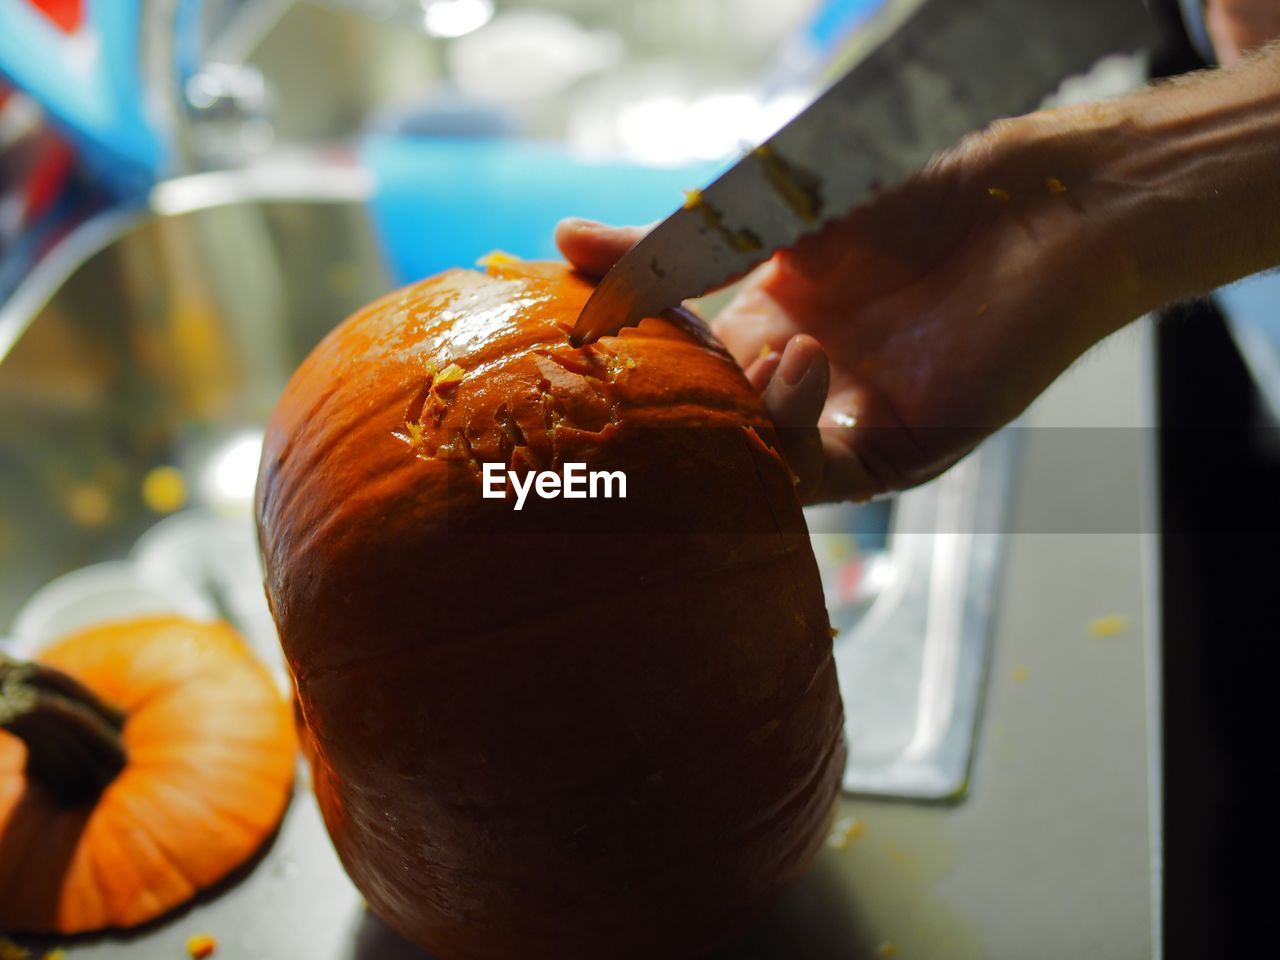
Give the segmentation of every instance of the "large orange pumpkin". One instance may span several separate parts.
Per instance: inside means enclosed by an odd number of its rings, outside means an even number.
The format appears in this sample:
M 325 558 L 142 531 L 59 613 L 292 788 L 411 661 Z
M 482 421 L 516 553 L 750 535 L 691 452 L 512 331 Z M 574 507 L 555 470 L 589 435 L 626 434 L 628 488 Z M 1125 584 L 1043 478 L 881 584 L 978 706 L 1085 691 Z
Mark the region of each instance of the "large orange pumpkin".
M 103 928 L 133 926 L 159 916 L 225 876 L 253 855 L 278 824 L 291 789 L 296 753 L 291 710 L 269 674 L 229 625 L 157 617 L 93 627 L 70 635 L 41 652 L 38 664 L 0 658 L 0 929 L 16 932 L 71 934 Z
M 691 315 L 672 315 L 576 350 L 567 335 L 592 286 L 560 265 L 534 263 L 451 271 L 392 294 L 347 320 L 322 342 L 293 376 L 269 424 L 258 487 L 258 517 L 269 599 L 296 683 L 319 803 L 338 853 L 374 912 L 442 960 L 695 956 L 730 937 L 804 871 L 824 837 L 842 766 L 842 722 L 823 593 L 790 472 L 776 453 L 773 429 L 740 370 Z M 547 472 L 572 462 L 627 475 L 626 499 L 497 499 L 483 497 L 483 463 Z

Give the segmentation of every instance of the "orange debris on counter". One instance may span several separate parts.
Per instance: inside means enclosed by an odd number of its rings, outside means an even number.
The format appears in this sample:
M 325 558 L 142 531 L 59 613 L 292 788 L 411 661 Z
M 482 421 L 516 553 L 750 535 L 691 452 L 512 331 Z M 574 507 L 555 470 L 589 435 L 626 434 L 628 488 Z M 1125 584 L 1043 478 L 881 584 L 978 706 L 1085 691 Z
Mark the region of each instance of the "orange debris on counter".
M 204 934 L 198 934 L 188 938 L 186 945 L 187 953 L 192 960 L 204 960 L 214 954 L 217 948 L 217 941 L 212 935 Z
M 1120 614 L 1113 614 L 1096 618 L 1089 623 L 1089 635 L 1096 639 L 1102 639 L 1119 635 L 1125 632 L 1129 626 L 1129 618 Z
M 852 817 L 840 819 L 834 826 L 832 832 L 828 839 L 828 846 L 837 850 L 843 850 L 849 848 L 855 840 L 862 836 L 865 831 L 865 826 L 862 820 Z

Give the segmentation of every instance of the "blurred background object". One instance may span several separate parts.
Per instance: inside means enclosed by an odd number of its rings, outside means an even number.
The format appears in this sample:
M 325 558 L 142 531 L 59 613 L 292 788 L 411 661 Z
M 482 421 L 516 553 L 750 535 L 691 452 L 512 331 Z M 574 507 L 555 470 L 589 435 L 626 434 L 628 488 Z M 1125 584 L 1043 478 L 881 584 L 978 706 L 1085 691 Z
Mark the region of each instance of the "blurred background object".
M 484 251 L 466 243 L 424 259 L 412 255 L 418 244 L 400 234 L 403 219 L 417 220 L 440 199 L 428 195 L 434 182 L 475 221 L 494 223 L 490 212 L 516 210 L 536 194 L 544 211 L 494 235 L 490 243 L 523 255 L 551 255 L 549 226 L 565 210 L 615 220 L 648 221 L 667 211 L 680 190 L 706 181 L 737 151 L 772 132 L 807 100 L 854 27 L 882 5 L 882 0 L 702 0 L 696 3 L 660 0 L 631 4 L 563 0 L 535 5 L 479 0 L 5 0 L 0 5 L 0 71 L 24 88 L 72 141 L 90 178 L 123 202 L 139 202 L 157 181 L 201 171 L 239 169 L 284 158 L 349 162 L 355 157 L 375 175 L 375 211 L 402 279 L 472 260 Z

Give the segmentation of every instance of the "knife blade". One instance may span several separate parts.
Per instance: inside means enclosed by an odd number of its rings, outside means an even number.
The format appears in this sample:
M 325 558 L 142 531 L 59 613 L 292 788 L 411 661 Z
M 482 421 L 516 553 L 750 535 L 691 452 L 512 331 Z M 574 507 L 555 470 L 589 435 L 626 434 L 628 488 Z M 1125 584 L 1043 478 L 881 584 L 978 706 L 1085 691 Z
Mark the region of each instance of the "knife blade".
M 1153 30 L 1142 0 L 892 0 L 864 29 L 861 55 L 854 65 L 801 113 L 703 190 L 691 191 L 685 204 L 645 236 L 605 274 L 576 321 L 571 339 L 578 345 L 608 335 L 742 276 L 771 255 L 867 201 L 878 188 L 896 185 L 962 136 L 994 120 L 1033 109 L 1067 77 L 1085 70 L 1109 53 L 1136 51 Z

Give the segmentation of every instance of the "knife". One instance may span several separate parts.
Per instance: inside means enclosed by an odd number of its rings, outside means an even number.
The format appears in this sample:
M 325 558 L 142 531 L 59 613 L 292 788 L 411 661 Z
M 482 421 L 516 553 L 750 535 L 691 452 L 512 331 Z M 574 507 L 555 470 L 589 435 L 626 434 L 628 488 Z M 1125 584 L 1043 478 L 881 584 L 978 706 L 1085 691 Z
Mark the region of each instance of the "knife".
M 1149 41 L 1152 28 L 1143 0 L 892 0 L 863 28 L 861 54 L 853 66 L 799 115 L 701 191 L 691 191 L 685 204 L 637 243 L 606 273 L 579 315 L 571 337 L 577 345 L 608 335 L 740 277 L 767 258 L 868 200 L 878 188 L 895 185 L 965 134 L 998 118 L 1032 110 L 1067 77 L 1087 69 L 1108 53 L 1136 51 Z

